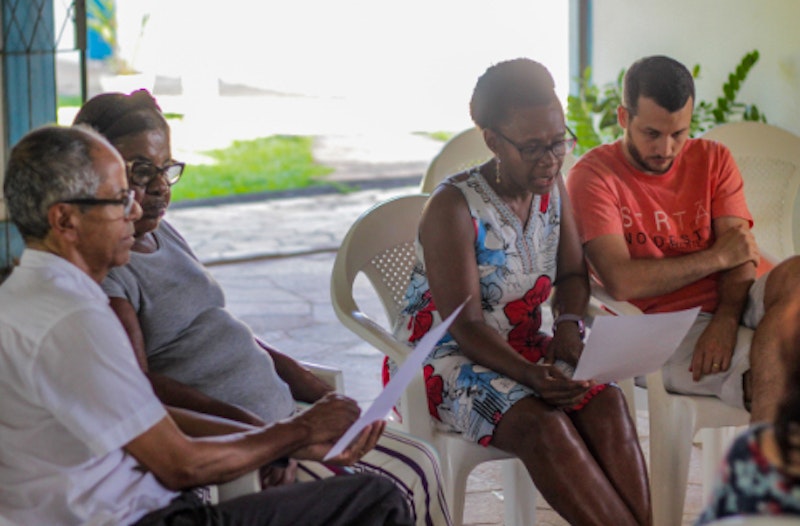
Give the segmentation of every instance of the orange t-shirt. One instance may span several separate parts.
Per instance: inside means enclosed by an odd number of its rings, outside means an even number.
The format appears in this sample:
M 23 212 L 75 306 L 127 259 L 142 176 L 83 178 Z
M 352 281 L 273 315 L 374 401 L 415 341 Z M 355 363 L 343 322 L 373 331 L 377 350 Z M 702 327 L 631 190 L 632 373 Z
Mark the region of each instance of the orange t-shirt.
M 702 139 L 689 139 L 667 173 L 660 175 L 648 175 L 634 168 L 625 158 L 621 141 L 597 147 L 583 155 L 571 170 L 566 181 L 583 243 L 606 234 L 624 235 L 632 258 L 663 258 L 680 256 L 709 248 L 715 241 L 712 225 L 713 219 L 726 216 L 738 217 L 747 220 L 752 228 L 753 221 L 745 202 L 742 177 L 728 149 L 719 143 Z M 668 312 L 699 306 L 706 312 L 714 312 L 718 303 L 718 274 L 713 274 L 668 294 L 630 301 L 645 312 Z

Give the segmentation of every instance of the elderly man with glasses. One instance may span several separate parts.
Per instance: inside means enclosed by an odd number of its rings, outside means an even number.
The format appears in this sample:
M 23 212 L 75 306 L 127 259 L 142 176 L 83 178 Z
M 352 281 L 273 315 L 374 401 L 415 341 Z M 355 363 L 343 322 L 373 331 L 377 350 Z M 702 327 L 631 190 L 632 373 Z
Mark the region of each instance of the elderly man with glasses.
M 188 489 L 228 481 L 266 464 L 290 456 L 319 460 L 360 414 L 356 402 L 331 393 L 298 416 L 258 428 L 163 407 L 136 362 L 129 340 L 99 285 L 112 267 L 127 263 L 134 240 L 134 223 L 143 212 L 132 196 L 122 158 L 104 138 L 89 129 L 48 127 L 27 134 L 11 152 L 3 188 L 10 216 L 27 243 L 20 264 L 0 288 L 0 515 L 18 524 L 244 524 L 253 525 L 412 524 L 409 509 L 391 481 L 365 474 L 274 488 L 213 506 L 205 505 Z M 374 446 L 385 424 L 371 424 L 336 461 L 348 465 Z

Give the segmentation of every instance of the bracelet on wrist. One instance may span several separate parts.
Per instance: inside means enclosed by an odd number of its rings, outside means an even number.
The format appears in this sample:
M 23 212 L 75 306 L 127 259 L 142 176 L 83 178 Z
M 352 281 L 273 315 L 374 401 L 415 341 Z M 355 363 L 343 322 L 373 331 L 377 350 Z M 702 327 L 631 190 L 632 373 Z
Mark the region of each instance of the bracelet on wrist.
M 583 340 L 585 337 L 585 323 L 582 317 L 578 315 L 574 314 L 559 314 L 553 324 L 553 332 L 555 333 L 559 324 L 565 322 L 574 322 L 577 324 L 580 337 Z

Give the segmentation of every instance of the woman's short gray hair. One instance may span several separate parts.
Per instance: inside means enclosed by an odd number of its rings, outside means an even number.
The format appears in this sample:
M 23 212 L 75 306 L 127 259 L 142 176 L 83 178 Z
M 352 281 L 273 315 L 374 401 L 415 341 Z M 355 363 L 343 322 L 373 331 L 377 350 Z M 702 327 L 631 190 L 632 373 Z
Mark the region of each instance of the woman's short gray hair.
M 55 126 L 45 126 L 29 133 L 21 139 L 11 151 L 6 171 L 3 190 L 10 217 L 25 239 L 44 239 L 50 230 L 48 211 L 53 204 L 69 199 L 93 197 L 102 181 L 102 176 L 95 171 L 92 151 L 99 143 L 107 143 L 101 136 L 86 126 L 76 126 L 71 128 Z

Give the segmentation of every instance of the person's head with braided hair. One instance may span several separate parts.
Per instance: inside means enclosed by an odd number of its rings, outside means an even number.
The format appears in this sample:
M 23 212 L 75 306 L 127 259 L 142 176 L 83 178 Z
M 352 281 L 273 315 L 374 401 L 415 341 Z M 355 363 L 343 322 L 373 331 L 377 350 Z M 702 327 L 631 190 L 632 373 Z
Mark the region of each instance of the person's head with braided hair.
M 136 243 L 134 250 L 147 252 L 154 240 L 148 234 L 157 227 L 169 204 L 171 194 L 170 187 L 178 181 L 183 172 L 185 165 L 172 159 L 169 126 L 156 101 L 147 90 L 138 90 L 128 95 L 120 93 L 106 93 L 95 96 L 84 104 L 74 119 L 74 124 L 84 124 L 90 126 L 102 135 L 115 147 L 125 160 L 128 180 L 144 213 L 136 223 Z

